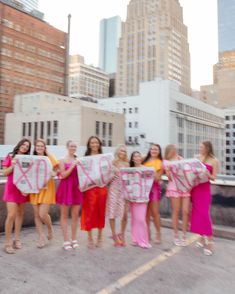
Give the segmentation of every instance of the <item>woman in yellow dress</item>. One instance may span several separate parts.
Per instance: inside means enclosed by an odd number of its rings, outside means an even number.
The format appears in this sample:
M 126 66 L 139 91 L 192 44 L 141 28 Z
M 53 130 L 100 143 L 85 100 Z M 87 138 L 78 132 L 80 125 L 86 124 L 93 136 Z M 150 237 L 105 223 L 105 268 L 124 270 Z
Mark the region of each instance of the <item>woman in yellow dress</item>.
M 56 203 L 56 195 L 54 179 L 51 177 L 47 184 L 39 193 L 35 194 L 30 194 L 30 202 L 33 206 L 34 212 L 34 218 L 37 231 L 39 235 L 39 238 L 37 246 L 38 248 L 42 248 L 46 245 L 46 240 L 43 229 L 43 224 L 47 224 L 46 225 L 48 229 L 48 235 L 47 237 L 50 241 L 53 237 L 53 231 L 51 219 L 49 213 L 50 205 Z M 55 172 L 58 166 L 58 162 L 53 155 L 49 154 L 46 149 L 46 145 L 45 141 L 41 139 L 37 139 L 35 143 L 35 148 L 33 154 L 40 156 L 47 156 L 51 163 Z
M 148 205 L 147 214 L 146 219 L 147 217 L 147 222 L 149 230 L 149 239 L 150 237 L 150 219 L 152 215 L 154 225 L 156 229 L 156 236 L 155 243 L 157 244 L 161 243 L 161 236 L 160 219 L 159 208 L 161 197 L 161 190 L 160 183 L 161 177 L 163 173 L 162 162 L 162 157 L 161 148 L 159 144 L 152 144 L 149 151 L 142 164 L 147 167 L 153 167 L 155 170 L 155 179 L 152 188 L 150 192 L 150 197 Z

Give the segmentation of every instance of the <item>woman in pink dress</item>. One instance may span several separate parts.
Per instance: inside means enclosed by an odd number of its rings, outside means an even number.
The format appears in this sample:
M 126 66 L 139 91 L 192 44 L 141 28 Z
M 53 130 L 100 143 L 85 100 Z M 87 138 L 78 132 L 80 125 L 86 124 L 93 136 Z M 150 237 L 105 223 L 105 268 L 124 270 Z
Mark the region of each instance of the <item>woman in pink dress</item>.
M 26 155 L 30 154 L 31 142 L 27 139 L 22 139 L 16 146 L 11 153 L 9 153 L 3 163 L 3 175 L 7 177 L 7 181 L 5 185 L 4 196 L 3 194 L 3 199 L 6 203 L 7 211 L 7 217 L 5 223 L 5 252 L 9 254 L 15 253 L 15 249 L 22 249 L 22 244 L 20 240 L 20 235 L 23 219 L 24 208 L 24 204 L 29 201 L 28 195 L 23 195 L 13 183 L 13 172 L 16 162 L 15 157 L 18 153 L 18 155 Z M 15 231 L 15 239 L 12 243 L 11 239 L 11 235 L 14 224 Z
M 210 218 L 211 197 L 210 180 L 215 180 L 219 168 L 219 164 L 214 154 L 212 145 L 210 141 L 205 141 L 200 144 L 199 149 L 199 155 L 198 159 L 205 164 L 208 171 L 208 182 L 200 184 L 192 189 L 191 194 L 192 203 L 191 222 L 191 232 L 201 235 L 200 241 L 196 243 L 196 246 L 204 249 L 204 255 L 213 255 L 213 235 L 211 217 Z
M 78 249 L 79 245 L 77 239 L 77 228 L 79 213 L 80 206 L 82 203 L 83 194 L 79 189 L 79 183 L 78 181 L 76 153 L 77 147 L 74 141 L 68 141 L 66 145 L 68 152 L 67 156 L 59 162 L 59 167 L 61 178 L 57 191 L 56 196 L 56 203 L 60 205 L 60 222 L 64 240 L 63 246 L 64 250 Z M 70 240 L 68 232 L 68 220 L 69 206 L 71 206 L 71 227 L 72 235 Z
M 112 237 L 114 241 L 114 246 L 125 246 L 125 232 L 127 221 L 127 204 L 122 194 L 122 185 L 120 177 L 120 168 L 129 167 L 129 164 L 127 154 L 127 150 L 125 145 L 119 145 L 115 152 L 115 158 L 113 162 L 113 167 L 115 176 L 109 186 L 108 191 L 107 208 L 107 212 L 109 220 L 112 233 Z M 121 218 L 121 233 L 116 235 L 116 226 L 115 222 L 117 218 Z
M 168 177 L 168 184 L 167 186 L 166 197 L 169 197 L 171 199 L 172 213 L 172 223 L 174 232 L 174 236 L 173 243 L 177 246 L 187 246 L 186 234 L 188 230 L 189 204 L 190 206 L 190 190 L 184 193 L 180 193 L 177 188 L 173 180 L 170 175 L 169 170 L 169 166 L 170 162 L 184 159 L 178 155 L 177 150 L 175 145 L 170 144 L 166 146 L 165 153 L 165 158 L 163 163 L 166 174 Z M 182 218 L 183 224 L 182 228 L 183 232 L 183 235 L 181 239 L 179 237 L 179 216 L 180 210 L 182 213 Z
M 150 248 L 152 247 L 149 241 L 148 227 L 147 225 L 146 218 L 148 203 L 144 203 L 130 202 L 131 220 L 131 225 L 132 245 L 134 246 L 138 246 L 142 248 Z M 142 167 L 142 159 L 141 154 L 137 151 L 136 151 L 132 153 L 130 160 L 130 167 Z
M 161 190 L 160 183 L 161 177 L 163 173 L 162 164 L 162 157 L 161 148 L 159 144 L 152 144 L 148 153 L 143 162 L 143 165 L 147 167 L 153 167 L 155 170 L 155 178 L 150 194 L 147 212 L 147 221 L 149 232 L 149 237 L 151 240 L 150 235 L 151 237 L 150 228 L 150 218 L 152 215 L 154 225 L 156 230 L 156 234 L 155 243 L 160 245 L 161 241 L 161 234 L 160 219 L 159 208 L 161 196 Z

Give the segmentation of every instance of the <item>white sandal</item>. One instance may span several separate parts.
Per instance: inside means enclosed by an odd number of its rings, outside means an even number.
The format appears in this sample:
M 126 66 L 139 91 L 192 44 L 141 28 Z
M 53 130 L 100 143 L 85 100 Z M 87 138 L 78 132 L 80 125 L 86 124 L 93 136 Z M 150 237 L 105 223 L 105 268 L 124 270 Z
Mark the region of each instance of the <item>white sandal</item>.
M 69 241 L 65 241 L 63 244 L 63 249 L 66 251 L 68 251 L 74 248 L 71 246 L 71 242 Z
M 205 247 L 203 251 L 204 255 L 209 256 L 213 255 L 213 249 L 206 248 Z M 208 241 L 207 240 L 206 245 L 213 244 L 215 243 L 212 241 Z
M 75 249 L 79 248 L 79 245 L 77 240 L 72 240 L 71 245 L 73 249 Z
M 177 237 L 175 237 L 173 241 L 174 245 L 179 246 L 181 246 L 181 242 L 179 238 Z

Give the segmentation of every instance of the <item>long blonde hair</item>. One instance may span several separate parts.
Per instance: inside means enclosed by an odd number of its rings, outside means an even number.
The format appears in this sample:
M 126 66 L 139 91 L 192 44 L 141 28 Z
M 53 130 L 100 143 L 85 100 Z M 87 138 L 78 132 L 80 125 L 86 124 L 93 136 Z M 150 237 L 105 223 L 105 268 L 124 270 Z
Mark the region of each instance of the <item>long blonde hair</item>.
M 169 156 L 170 154 L 173 150 L 177 152 L 176 146 L 174 144 L 171 144 L 167 145 L 165 149 L 165 153 L 164 157 L 167 161 L 168 160 L 171 158 Z
M 118 155 L 121 148 L 124 148 L 126 152 L 126 156 L 124 160 L 122 161 L 129 163 L 127 152 L 127 149 L 125 145 L 123 144 L 119 144 L 116 148 L 114 154 L 114 162 L 116 162 L 120 161 L 120 159 Z

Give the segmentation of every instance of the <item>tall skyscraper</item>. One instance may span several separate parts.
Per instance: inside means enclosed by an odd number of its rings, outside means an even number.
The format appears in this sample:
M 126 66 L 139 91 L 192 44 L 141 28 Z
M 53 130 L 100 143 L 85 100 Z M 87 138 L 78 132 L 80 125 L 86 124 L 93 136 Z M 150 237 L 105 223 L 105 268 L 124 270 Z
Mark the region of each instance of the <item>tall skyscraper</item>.
M 222 0 L 218 0 L 218 23 L 219 43 L 219 52 L 229 51 L 231 50 L 235 50 L 235 0 L 228 0 L 230 1 Z
M 121 18 L 118 16 L 117 16 L 110 18 L 101 20 L 100 24 L 99 57 L 99 67 L 103 70 L 108 73 L 115 73 L 117 69 L 117 55 L 118 49 L 119 39 L 121 35 Z
M 13 97 L 17 94 L 44 91 L 60 94 L 64 94 L 66 77 L 65 69 L 66 61 L 66 44 L 67 34 L 53 27 L 47 23 L 27 13 L 21 9 L 17 9 L 8 4 L 4 1 L 0 0 L 0 34 L 1 38 L 0 47 L 0 135 L 0 144 L 3 144 L 4 132 L 4 124 L 5 114 L 13 111 Z M 37 104 L 36 98 L 34 103 Z
M 187 94 L 191 94 L 190 77 L 190 57 L 187 33 L 187 28 L 183 22 L 183 12 L 178 0 L 131 0 L 127 9 L 127 18 L 122 27 L 122 34 L 119 45 L 118 54 L 118 65 L 116 87 L 116 96 L 136 95 L 138 92 L 140 81 L 150 81 L 158 77 L 177 81 L 180 85 L 181 91 Z

